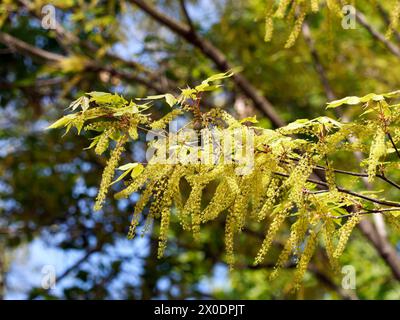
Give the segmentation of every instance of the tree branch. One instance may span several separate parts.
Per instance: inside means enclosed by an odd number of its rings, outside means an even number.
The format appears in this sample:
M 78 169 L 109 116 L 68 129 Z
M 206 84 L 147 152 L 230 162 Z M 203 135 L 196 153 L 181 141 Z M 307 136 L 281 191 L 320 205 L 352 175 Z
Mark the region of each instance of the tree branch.
M 369 221 L 364 219 L 365 220 L 361 220 L 358 226 L 362 232 L 372 244 L 382 258 L 390 268 L 395 278 L 400 282 L 400 260 L 395 248 L 388 242 L 386 238 L 381 238 L 374 228 L 373 224 Z
M 390 133 L 388 131 L 387 135 L 392 145 L 395 150 L 398 157 L 400 160 L 400 153 L 394 142 L 394 141 Z
M 358 227 L 367 238 L 369 239 L 381 256 L 389 266 L 396 277 L 400 271 L 399 265 L 400 261 L 399 257 L 387 238 L 385 224 L 382 215 L 374 215 L 373 217 L 375 228 L 371 222 L 365 219 Z M 334 93 L 330 85 L 316 48 L 307 24 L 306 25 L 305 30 L 303 27 L 303 35 L 311 53 L 315 66 L 320 76 L 320 80 L 324 88 L 327 98 L 334 101 L 336 98 Z M 358 20 L 372 35 L 376 39 L 383 42 L 394 55 L 399 56 L 399 49 L 371 26 L 367 22 L 364 16 L 357 11 L 358 16 Z M 395 187 L 400 189 L 399 185 L 388 179 L 383 175 L 378 175 L 378 177 Z M 363 183 L 367 189 L 372 189 L 371 184 L 363 177 Z M 383 248 L 390 248 L 386 250 L 392 252 L 390 259 L 387 259 L 387 255 L 383 252 Z M 357 159 L 361 161 L 363 157 L 361 153 L 356 151 L 354 154 Z M 371 239 L 371 233 L 374 233 L 374 238 L 379 240 L 374 242 Z M 375 244 L 378 242 L 382 244 L 380 247 Z M 352 136 L 348 140 L 353 141 Z M 342 115 L 343 119 L 348 118 Z
M 59 62 L 66 58 L 66 56 L 49 52 L 31 45 L 6 33 L 0 31 L 0 42 L 16 51 L 22 54 L 40 58 L 52 62 Z M 111 67 L 112 66 L 102 66 L 93 61 L 89 61 L 86 67 L 86 70 L 96 71 L 94 72 L 106 71 L 113 75 L 121 78 L 127 81 L 136 82 L 149 88 L 158 93 L 164 93 L 164 87 L 158 86 L 156 82 L 140 77 L 132 73 L 124 72 Z
M 383 44 L 388 48 L 390 52 L 399 58 L 400 58 L 400 48 L 394 44 L 389 40 L 381 33 L 370 24 L 368 22 L 365 17 L 363 13 L 362 13 L 358 10 L 356 10 L 356 18 L 359 23 L 370 33 L 372 37 Z
M 214 62 L 218 69 L 224 72 L 232 68 L 232 67 L 227 60 L 226 56 L 209 41 L 193 33 L 190 27 L 179 22 L 174 19 L 163 14 L 147 2 L 140 0 L 130 0 L 132 2 L 144 11 L 155 20 L 169 29 L 176 34 L 184 39 L 198 49 L 207 57 Z M 250 100 L 252 100 L 256 108 L 265 114 L 270 120 L 275 127 L 280 127 L 285 125 L 285 123 L 276 112 L 273 106 L 266 98 L 259 94 L 249 81 L 245 77 L 240 74 L 233 75 L 233 79 L 236 84 Z
M 190 28 L 192 33 L 195 33 L 195 29 L 191 18 L 186 7 L 185 0 L 180 0 L 180 4 L 182 12 Z
M 336 97 L 331 87 L 324 67 L 323 66 L 318 53 L 315 47 L 315 43 L 311 35 L 310 28 L 307 21 L 304 21 L 302 27 L 302 32 L 303 36 L 311 54 L 314 64 L 316 70 L 320 78 L 320 81 L 324 89 L 326 96 L 329 101 L 332 101 L 336 99 Z
M 0 31 L 0 42 L 7 46 L 9 49 L 26 54 L 46 60 L 54 62 L 58 62 L 65 58 L 61 55 L 40 49 L 14 37 L 6 33 Z
M 379 13 L 383 19 L 388 28 L 389 26 L 390 28 L 390 18 L 388 14 L 385 10 L 380 3 L 376 3 L 376 7 L 377 7 Z M 400 42 L 400 34 L 397 30 L 393 30 L 393 33 L 397 40 L 398 41 Z
M 355 197 L 363 199 L 380 205 L 396 207 L 400 208 L 400 203 L 372 198 L 355 192 L 341 187 L 337 187 L 337 190 L 340 192 L 351 195 Z M 313 179 L 307 179 L 307 181 L 321 186 L 329 187 L 329 184 L 325 182 Z M 278 172 L 274 172 L 275 175 L 285 177 L 289 177 L 290 175 L 286 173 Z

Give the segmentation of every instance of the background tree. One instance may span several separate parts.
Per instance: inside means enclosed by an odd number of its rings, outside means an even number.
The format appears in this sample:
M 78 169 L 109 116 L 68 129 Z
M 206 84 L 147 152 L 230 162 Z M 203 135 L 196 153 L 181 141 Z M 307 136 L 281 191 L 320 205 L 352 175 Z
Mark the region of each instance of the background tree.
M 339 1 L 319 1 L 319 12 L 307 11 L 297 39 L 289 50 L 284 47 L 296 27 L 296 12 L 281 19 L 274 17 L 274 33 L 269 43 L 264 42 L 271 4 L 264 1 L 167 1 L 153 2 L 133 0 L 129 1 L 53 1 L 58 10 L 56 30 L 44 30 L 40 24 L 42 1 L 2 1 L 1 6 L 1 106 L 4 120 L 1 124 L 2 158 L 2 239 L 8 259 L 1 259 L 6 291 L 10 291 L 7 279 L 7 262 L 15 249 L 40 238 L 51 246 L 70 252 L 80 252 L 79 259 L 58 274 L 59 286 L 65 280 L 62 291 L 55 292 L 32 288 L 27 297 L 103 298 L 107 297 L 142 298 L 164 297 L 271 298 L 399 298 L 399 259 L 395 249 L 399 236 L 376 215 L 363 220 L 349 242 L 341 262 L 354 265 L 358 273 L 357 291 L 345 292 L 340 285 L 340 278 L 327 270 L 328 261 L 319 247 L 306 275 L 303 287 L 295 295 L 287 289 L 293 278 L 293 270 L 289 267 L 276 281 L 268 281 L 267 275 L 274 264 L 267 261 L 256 268 L 251 266 L 253 256 L 249 249 L 260 245 L 264 236 L 260 229 L 245 233 L 239 240 L 237 260 L 241 262 L 231 273 L 225 275 L 223 232 L 220 222 L 216 221 L 203 228 L 201 242 L 193 244 L 192 235 L 172 226 L 169 243 L 163 259 L 157 260 L 157 240 L 150 236 L 131 242 L 125 240 L 135 199 L 128 201 L 108 201 L 100 214 L 91 211 L 105 162 L 92 152 L 81 152 L 88 142 L 80 137 L 60 138 L 59 132 L 42 131 L 48 124 L 61 116 L 66 106 L 84 92 L 99 91 L 123 93 L 126 98 L 141 97 L 156 93 L 175 92 L 175 88 L 196 85 L 211 74 L 238 66 L 242 67 L 217 95 L 209 97 L 211 104 L 220 106 L 241 119 L 257 113 L 264 128 L 280 127 L 299 118 L 315 118 L 323 113 L 333 117 L 336 111 L 343 120 L 356 118 L 357 108 L 339 108 L 325 112 L 325 103 L 338 97 L 364 95 L 370 92 L 389 92 L 399 88 L 396 69 L 399 57 L 396 20 L 395 0 L 379 4 L 374 1 L 357 1 L 357 28 L 345 31 L 331 4 Z M 127 162 L 143 161 L 143 141 L 127 145 Z M 226 288 L 207 288 L 207 280 L 228 276 L 231 284 Z M 365 189 L 364 180 L 346 176 L 344 181 L 356 191 Z M 356 158 L 352 161 L 342 160 L 344 170 L 353 170 L 358 164 Z M 124 254 L 123 248 L 137 245 L 137 256 Z M 279 242 L 272 247 L 271 261 L 275 261 L 280 251 Z M 396 200 L 398 190 L 385 191 L 385 197 Z M 168 107 L 156 102 L 160 117 Z M 390 38 L 385 37 L 386 30 L 394 30 Z M 132 265 L 138 266 L 138 271 L 132 272 Z

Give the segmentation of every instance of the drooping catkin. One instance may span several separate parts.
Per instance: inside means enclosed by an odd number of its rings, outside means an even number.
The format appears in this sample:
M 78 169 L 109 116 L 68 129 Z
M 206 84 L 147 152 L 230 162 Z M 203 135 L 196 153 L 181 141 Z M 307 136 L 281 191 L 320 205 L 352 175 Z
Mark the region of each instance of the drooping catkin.
M 213 220 L 218 217 L 219 214 L 225 210 L 232 204 L 235 199 L 236 194 L 231 190 L 225 178 L 217 187 L 214 195 L 207 207 L 204 210 L 202 215 L 203 223 L 208 221 Z
M 158 257 L 161 258 L 164 254 L 165 249 L 167 244 L 168 233 L 170 221 L 170 216 L 171 212 L 170 211 L 172 203 L 173 196 L 176 191 L 177 186 L 181 177 L 182 171 L 179 167 L 174 167 L 167 184 L 161 204 L 162 207 L 161 212 L 161 217 L 160 234 L 158 240 Z
M 286 218 L 288 214 L 291 209 L 291 205 L 287 205 L 284 208 L 281 204 L 277 209 L 274 217 L 268 229 L 267 234 L 255 259 L 254 265 L 258 265 L 263 261 L 271 246 L 274 238 Z
M 163 257 L 166 246 L 169 227 L 170 221 L 170 208 L 171 207 L 167 206 L 162 209 L 161 214 L 160 232 L 159 236 L 158 255 L 157 253 L 158 258 L 159 258 Z
M 338 0 L 327 0 L 326 2 L 329 10 L 331 12 L 337 16 L 340 17 L 342 17 L 343 14 L 341 8 L 340 4 L 336 1 Z
M 179 109 L 174 109 L 162 118 L 156 121 L 155 121 L 151 124 L 151 128 L 154 129 L 163 129 L 174 119 L 183 113 L 183 110 Z
M 98 193 L 94 207 L 94 210 L 97 211 L 101 209 L 111 182 L 114 176 L 116 167 L 117 167 L 121 155 L 124 150 L 124 145 L 127 140 L 126 136 L 121 137 L 112 153 L 103 172 L 99 189 Z
M 137 140 L 139 136 L 138 133 L 138 131 L 137 122 L 132 121 L 128 130 L 129 137 L 130 136 L 133 140 Z
M 205 186 L 201 183 L 194 183 L 188 199 L 184 207 L 182 217 L 191 217 L 191 227 L 194 239 L 198 240 L 199 236 L 201 220 L 201 202 L 202 192 Z
M 297 165 L 292 172 L 289 177 L 285 182 L 284 187 L 286 188 L 290 188 L 289 196 L 289 200 L 290 200 L 299 205 L 303 202 L 303 190 L 307 180 L 312 172 L 313 168 L 313 163 L 309 157 L 303 157 L 297 164 Z
M 229 267 L 232 271 L 235 262 L 234 249 L 234 241 L 235 223 L 235 218 L 230 214 L 229 214 L 226 219 L 225 228 L 225 239 L 226 257 Z
M 390 23 L 385 35 L 386 38 L 389 39 L 391 38 L 394 32 L 398 28 L 399 24 L 400 14 L 400 1 L 398 0 L 394 8 L 391 12 L 390 19 Z
M 267 15 L 265 19 L 265 30 L 264 41 L 266 42 L 270 42 L 272 38 L 273 34 L 274 27 L 273 18 L 273 17 L 269 15 Z
M 271 211 L 279 195 L 279 186 L 280 180 L 278 179 L 272 178 L 268 186 L 266 194 L 265 201 L 261 209 L 258 213 L 258 220 L 261 221 L 266 218 L 267 214 Z
M 315 13 L 319 11 L 319 0 L 311 0 L 311 7 L 312 13 L 313 11 Z
M 311 230 L 306 245 L 302 254 L 301 255 L 299 263 L 298 263 L 294 277 L 294 287 L 293 285 L 294 290 L 298 290 L 303 279 L 304 275 L 307 270 L 307 268 L 315 250 L 317 243 L 317 238 L 318 234 L 315 230 Z
M 335 191 L 336 189 L 336 184 L 335 173 L 331 162 L 328 162 L 326 168 L 325 174 L 327 183 L 328 183 L 329 189 L 331 191 Z
M 292 1 L 293 0 L 280 0 L 278 8 L 275 13 L 275 15 L 277 18 L 282 19 L 285 15 L 288 8 Z
M 265 22 L 265 30 L 264 41 L 266 42 L 270 42 L 272 38 L 274 28 L 273 15 L 273 2 L 271 2 L 268 6 L 266 11 Z
M 340 257 L 344 251 L 345 248 L 352 231 L 355 227 L 360 221 L 361 218 L 359 214 L 355 213 L 354 215 L 349 218 L 347 222 L 343 225 L 339 231 L 339 238 L 337 246 L 332 256 L 336 259 L 340 258 Z
M 386 154 L 385 133 L 382 129 L 383 128 L 378 128 L 374 137 L 370 148 L 370 152 L 368 160 L 368 167 L 367 171 L 368 175 L 368 179 L 371 183 L 376 175 L 376 171 L 379 164 L 379 162 L 380 158 L 384 156 Z
M 399 232 L 400 232 L 400 217 L 397 217 L 393 215 L 390 213 L 386 214 L 385 213 L 385 217 L 388 222 L 393 228 Z M 400 208 L 398 212 L 400 213 Z
M 334 257 L 334 252 L 335 250 L 333 241 L 335 236 L 336 231 L 334 223 L 332 219 L 326 218 L 326 220 L 323 226 L 323 236 L 325 244 L 325 248 L 328 258 L 330 264 L 333 270 L 338 271 L 339 269 L 339 264 L 338 259 Z
M 291 33 L 290 34 L 285 45 L 285 48 L 291 48 L 295 43 L 302 29 L 303 23 L 305 19 L 306 15 L 306 10 L 303 8 L 302 8 L 296 20 L 293 28 Z
M 111 128 L 106 129 L 100 136 L 97 144 L 95 148 L 95 153 L 99 155 L 103 154 L 107 149 L 109 144 L 109 140 L 110 136 L 117 130 L 113 127 L 109 127 Z
M 275 279 L 278 275 L 280 269 L 283 268 L 289 259 L 291 254 L 294 249 L 296 249 L 304 237 L 308 229 L 309 224 L 308 219 L 304 213 L 298 219 L 292 226 L 289 238 L 286 242 L 284 247 L 281 253 L 278 258 L 277 262 L 274 269 L 270 275 L 271 280 Z
M 156 181 L 152 181 L 146 188 L 142 193 L 134 208 L 134 212 L 129 229 L 127 238 L 129 239 L 133 239 L 135 235 L 137 225 L 139 224 L 139 218 L 150 199 L 153 193 L 153 189 Z

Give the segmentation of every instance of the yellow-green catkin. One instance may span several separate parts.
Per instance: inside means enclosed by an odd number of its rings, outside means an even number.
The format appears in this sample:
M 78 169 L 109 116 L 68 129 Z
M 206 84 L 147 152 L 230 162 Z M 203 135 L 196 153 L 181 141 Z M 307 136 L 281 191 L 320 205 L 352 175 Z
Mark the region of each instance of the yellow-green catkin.
M 109 140 L 110 136 L 115 132 L 115 128 L 113 127 L 106 129 L 100 136 L 97 144 L 95 149 L 95 153 L 99 155 L 103 154 L 107 149 L 108 148 Z
M 280 181 L 279 179 L 272 179 L 269 184 L 267 190 L 266 195 L 266 199 L 261 209 L 258 214 L 258 220 L 260 221 L 264 220 L 269 212 L 271 211 L 274 204 L 279 195 L 279 191 Z
M 166 189 L 167 181 L 167 176 L 162 176 L 156 183 L 154 189 L 153 187 L 153 192 L 152 201 L 149 210 L 149 214 L 153 215 L 155 217 L 160 217 L 163 206 L 163 200 Z
M 332 256 L 336 259 L 340 258 L 340 257 L 344 251 L 345 248 L 352 231 L 359 222 L 361 218 L 359 214 L 355 213 L 354 215 L 349 218 L 347 222 L 343 225 L 339 231 L 339 238 L 337 246 Z
M 267 15 L 265 19 L 265 30 L 264 41 L 266 42 L 270 42 L 272 38 L 273 34 L 274 27 L 273 18 L 273 17 L 269 15 Z
M 201 213 L 201 202 L 202 194 L 204 186 L 201 184 L 195 184 L 189 197 L 189 198 L 185 207 L 188 206 L 184 210 L 189 212 L 191 216 L 192 220 L 192 230 L 193 236 L 195 240 L 199 240 L 200 235 Z
M 305 8 L 302 8 L 296 20 L 293 28 L 291 32 L 285 45 L 285 48 L 291 48 L 295 43 L 302 29 L 303 23 L 305 19 L 306 15 L 306 11 Z
M 268 229 L 268 230 L 267 234 L 255 259 L 254 264 L 254 265 L 258 265 L 259 264 L 263 261 L 271 246 L 274 238 L 276 234 L 279 230 L 281 226 L 286 218 L 291 208 L 291 206 L 286 205 L 286 207 L 283 207 L 282 205 L 277 208 L 276 213 Z
M 236 198 L 232 209 L 233 213 L 234 216 L 237 222 L 237 228 L 240 230 L 244 227 L 247 215 L 250 193 L 253 186 L 253 182 L 254 180 L 252 179 L 253 175 L 250 175 L 244 179 L 242 179 L 240 192 Z
M 303 157 L 298 163 L 288 178 L 285 183 L 285 187 L 291 188 L 289 195 L 289 199 L 299 205 L 303 202 L 303 190 L 305 186 L 307 180 L 312 172 L 313 168 L 313 164 L 311 160 L 307 157 Z
M 331 162 L 328 162 L 326 168 L 325 174 L 328 185 L 330 191 L 333 192 L 337 191 L 336 182 L 335 172 Z
M 210 202 L 203 212 L 202 217 L 204 222 L 216 219 L 219 215 L 221 213 L 225 210 L 232 204 L 235 199 L 236 193 L 232 192 L 230 188 L 226 179 L 223 179 L 217 187 L 214 195 Z
M 311 0 L 311 7 L 312 13 L 313 11 L 315 13 L 319 11 L 319 0 Z
M 292 1 L 293 0 L 280 0 L 278 8 L 275 13 L 275 16 L 280 19 L 282 19 L 284 17 L 289 6 Z
M 173 168 L 173 172 L 169 177 L 167 184 L 166 183 L 161 203 L 161 217 L 160 234 L 158 238 L 158 258 L 161 258 L 164 254 L 165 249 L 167 245 L 168 234 L 170 221 L 171 210 L 174 193 L 176 192 L 182 172 L 182 168 L 178 166 Z
M 225 230 L 225 238 L 226 258 L 227 262 L 231 270 L 232 270 L 235 262 L 234 249 L 234 243 L 235 223 L 235 219 L 232 215 L 228 215 L 226 219 Z
M 166 115 L 160 119 L 156 121 L 155 121 L 151 124 L 151 128 L 154 129 L 163 129 L 174 119 L 178 116 L 182 114 L 184 112 L 180 109 L 174 109 Z
M 105 199 L 106 195 L 115 173 L 115 170 L 118 165 L 119 160 L 121 155 L 124 150 L 124 145 L 126 141 L 126 136 L 121 137 L 112 153 L 103 172 L 99 190 L 94 207 L 94 211 L 100 210 Z
M 286 242 L 284 247 L 281 253 L 278 258 L 277 262 L 270 276 L 271 281 L 277 277 L 280 270 L 288 261 L 293 250 L 297 250 L 297 248 L 305 236 L 308 229 L 309 222 L 307 216 L 303 213 L 298 219 L 292 226 L 289 238 Z
M 264 41 L 266 42 L 270 42 L 272 38 L 274 28 L 273 15 L 273 2 L 271 2 L 267 8 L 266 12 L 265 21 L 265 30 Z
M 166 246 L 168 232 L 169 228 L 170 220 L 170 207 L 165 207 L 162 209 L 161 216 L 160 233 L 159 237 L 158 254 L 158 258 L 162 258 L 163 257 Z
M 171 175 L 171 172 L 165 177 L 169 177 L 164 180 L 163 185 L 165 189 L 162 195 L 162 199 L 160 203 L 161 219 L 159 239 L 158 252 L 158 258 L 162 257 L 166 248 L 169 228 L 170 222 L 170 217 L 174 195 L 182 173 L 182 168 L 179 166 L 175 166 L 170 170 L 173 170 Z
M 143 172 L 130 183 L 126 188 L 119 192 L 114 195 L 115 199 L 121 199 L 126 198 L 133 193 L 137 191 L 145 184 L 147 180 L 151 179 L 152 180 L 158 180 L 168 172 L 172 167 L 167 165 L 161 164 L 148 164 Z
M 137 225 L 139 224 L 139 219 L 143 211 L 150 199 L 153 193 L 153 189 L 155 185 L 155 181 L 152 181 L 142 193 L 140 197 L 135 206 L 134 212 L 129 229 L 127 238 L 129 239 L 133 239 L 135 235 Z
M 390 19 L 390 24 L 386 33 L 386 38 L 389 39 L 392 37 L 394 31 L 398 28 L 399 24 L 400 14 L 400 1 L 396 1 L 396 4 L 394 8 L 391 12 Z
M 344 16 L 343 15 L 341 8 L 342 7 L 338 4 L 337 0 L 327 0 L 326 2 L 327 4 L 328 10 L 337 16 L 340 17 Z
M 371 182 L 376 175 L 376 171 L 379 164 L 379 162 L 380 158 L 384 156 L 386 154 L 385 133 L 382 128 L 378 128 L 374 137 L 371 145 L 370 152 L 368 160 L 368 167 L 367 171 L 368 175 L 368 180 Z
M 311 230 L 306 245 L 302 254 L 301 255 L 299 263 L 298 263 L 294 277 L 294 290 L 298 290 L 303 279 L 304 275 L 307 270 L 307 268 L 315 250 L 317 243 L 317 238 L 318 234 L 315 230 Z
M 173 195 L 176 189 L 176 185 L 180 183 L 179 182 L 181 176 L 182 170 L 178 167 L 174 167 L 167 184 L 166 185 L 166 189 L 163 196 L 162 202 L 161 217 L 161 221 L 159 239 L 158 256 L 160 259 L 163 255 L 166 247 L 170 221 L 170 212 L 172 204 L 173 199 Z
M 130 126 L 128 130 L 128 133 L 131 139 L 136 140 L 137 140 L 139 136 L 138 133 L 138 129 L 137 125 L 138 125 L 137 121 L 133 120 L 132 120 L 130 124 Z
M 333 270 L 338 271 L 339 269 L 339 264 L 338 259 L 334 257 L 335 248 L 334 247 L 334 242 L 333 242 L 336 232 L 335 226 L 333 221 L 329 218 L 326 218 L 326 220 L 323 226 L 323 236 L 325 244 L 325 248 L 328 258 L 330 264 Z
M 398 215 L 397 217 L 390 213 L 386 214 L 385 213 L 385 217 L 388 223 L 395 229 L 399 232 L 400 232 L 400 218 Z M 399 214 L 400 212 L 400 208 L 398 212 Z

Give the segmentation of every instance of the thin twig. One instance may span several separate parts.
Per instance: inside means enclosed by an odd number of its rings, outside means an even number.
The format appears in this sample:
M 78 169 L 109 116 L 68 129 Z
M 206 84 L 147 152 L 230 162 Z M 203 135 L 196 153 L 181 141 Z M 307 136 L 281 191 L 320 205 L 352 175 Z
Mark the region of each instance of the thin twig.
M 194 34 L 195 32 L 195 30 L 193 22 L 190 16 L 186 7 L 185 0 L 180 0 L 180 3 L 181 9 L 190 28 L 192 33 Z
M 387 135 L 388 137 L 391 142 L 391 143 L 395 150 L 397 155 L 399 158 L 400 160 L 400 153 L 394 142 L 394 141 L 390 133 L 388 131 Z
M 400 203 L 372 198 L 352 191 L 346 189 L 341 187 L 337 187 L 337 191 L 354 196 L 368 201 L 382 205 L 395 207 L 399 207 L 400 209 Z M 307 182 L 309 182 L 322 186 L 329 187 L 328 183 L 313 179 L 307 179 Z M 276 175 L 284 177 L 289 177 L 290 175 L 286 173 L 278 172 L 272 172 Z

